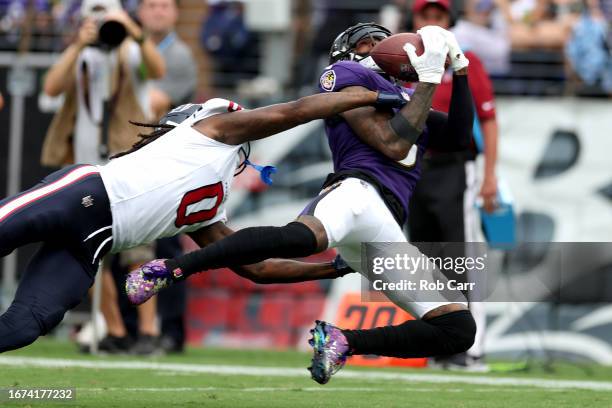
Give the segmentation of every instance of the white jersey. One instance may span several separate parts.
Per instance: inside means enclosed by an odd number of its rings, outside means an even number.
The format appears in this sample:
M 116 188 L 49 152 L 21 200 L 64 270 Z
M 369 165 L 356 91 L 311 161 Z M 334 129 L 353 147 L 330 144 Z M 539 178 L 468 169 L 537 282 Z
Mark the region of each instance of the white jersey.
M 213 223 L 226 220 L 225 206 L 233 176 L 240 159 L 239 151 L 242 145 L 228 145 L 209 138 L 192 127 L 194 123 L 211 116 L 236 110 L 236 104 L 225 99 L 212 99 L 203 104 L 202 108 L 172 130 L 153 142 L 128 155 L 112 160 L 107 164 L 98 168 L 109 197 L 113 221 L 113 242 L 112 253 L 151 242 L 157 239 L 197 230 Z

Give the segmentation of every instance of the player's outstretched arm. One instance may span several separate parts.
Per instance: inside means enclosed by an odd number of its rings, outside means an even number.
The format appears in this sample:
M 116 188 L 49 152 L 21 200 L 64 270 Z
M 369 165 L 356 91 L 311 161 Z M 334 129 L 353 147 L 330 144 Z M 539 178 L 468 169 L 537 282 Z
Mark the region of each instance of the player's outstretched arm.
M 343 93 L 318 94 L 301 98 L 295 101 L 273 105 L 252 110 L 243 110 L 226 114 L 217 115 L 203 120 L 195 125 L 196 129 L 214 139 L 227 144 L 236 145 L 270 136 L 316 119 L 321 119 L 333 116 L 348 110 L 354 109 L 359 107 L 377 104 L 379 93 L 371 91 L 347 94 Z
M 239 275 L 256 283 L 264 284 L 277 283 L 290 283 L 314 280 L 335 278 L 343 276 L 347 273 L 353 272 L 351 269 L 338 259 L 333 262 L 321 263 L 309 263 L 286 259 L 271 259 L 250 265 L 236 266 L 227 266 Z M 201 247 L 205 246 L 222 239 L 234 233 L 234 231 L 221 222 L 219 222 L 190 234 L 190 237 Z

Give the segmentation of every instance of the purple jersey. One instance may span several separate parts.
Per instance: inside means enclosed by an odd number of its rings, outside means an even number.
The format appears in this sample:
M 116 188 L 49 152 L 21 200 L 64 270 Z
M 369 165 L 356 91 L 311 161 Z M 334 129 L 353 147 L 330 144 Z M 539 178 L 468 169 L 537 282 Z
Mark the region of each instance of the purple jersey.
M 427 138 L 427 131 L 421 136 L 406 158 L 400 162 L 394 161 L 360 140 L 345 120 L 329 119 L 326 122 L 326 131 L 330 148 L 332 153 L 335 172 L 352 171 L 360 171 L 368 174 L 393 193 L 403 208 L 405 217 L 408 213 L 408 203 L 416 184 L 420 177 L 420 161 L 425 149 Z M 410 90 L 394 84 L 375 72 L 355 62 L 349 61 L 341 61 L 327 67 L 320 78 L 319 87 L 321 92 L 334 92 L 350 86 L 361 86 L 373 91 L 382 91 L 395 93 L 409 99 Z

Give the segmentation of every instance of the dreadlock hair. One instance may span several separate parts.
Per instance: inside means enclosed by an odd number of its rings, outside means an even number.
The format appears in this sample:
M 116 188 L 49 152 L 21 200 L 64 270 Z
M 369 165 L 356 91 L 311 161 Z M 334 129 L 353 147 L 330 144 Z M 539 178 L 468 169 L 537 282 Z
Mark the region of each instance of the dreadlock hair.
M 157 124 L 143 123 L 132 121 L 128 121 L 133 125 L 141 127 L 149 128 L 153 128 L 154 130 L 148 134 L 139 133 L 138 136 L 140 138 L 132 147 L 132 148 L 126 151 L 118 153 L 110 157 L 111 160 L 130 154 L 151 143 L 171 130 L 175 128 L 175 125 L 165 124 Z

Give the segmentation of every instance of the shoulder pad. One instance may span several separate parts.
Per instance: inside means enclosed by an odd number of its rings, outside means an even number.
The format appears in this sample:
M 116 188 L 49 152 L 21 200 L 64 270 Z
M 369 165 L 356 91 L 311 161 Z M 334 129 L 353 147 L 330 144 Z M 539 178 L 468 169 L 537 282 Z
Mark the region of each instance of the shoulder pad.
M 195 113 L 203 109 L 202 104 L 195 104 L 187 103 L 189 104 L 184 104 L 177 107 L 167 113 L 159 120 L 158 124 L 168 124 L 177 125 L 181 123 L 189 117 Z

